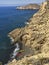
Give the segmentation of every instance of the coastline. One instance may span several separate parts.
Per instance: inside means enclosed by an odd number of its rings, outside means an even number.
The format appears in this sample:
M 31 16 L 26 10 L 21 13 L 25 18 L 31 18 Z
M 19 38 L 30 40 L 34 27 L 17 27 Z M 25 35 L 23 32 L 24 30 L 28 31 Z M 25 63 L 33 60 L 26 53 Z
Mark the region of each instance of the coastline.
M 13 36 L 12 38 L 9 34 L 8 36 L 10 38 L 11 42 L 11 45 L 14 41 Z
M 14 37 L 15 41 L 13 42 L 17 41 L 21 42 L 23 46 L 22 49 L 26 50 L 23 52 L 22 53 L 22 57 L 21 58 L 19 57 L 20 60 L 16 61 L 18 60 L 14 60 L 7 65 L 11 65 L 12 62 L 13 65 L 17 64 L 15 65 L 33 65 L 31 64 L 35 65 L 39 65 L 37 64 L 42 65 L 42 64 L 45 65 L 46 64 L 49 65 L 49 61 L 48 63 L 49 59 L 49 45 L 48 47 L 49 43 L 49 28 L 48 30 L 49 26 L 49 12 L 48 14 L 49 8 L 47 8 L 47 4 L 49 3 L 45 2 L 47 3 L 43 3 L 41 7 L 41 9 L 39 9 L 39 11 L 33 15 L 33 16 L 30 21 L 28 25 L 27 25 L 23 28 L 14 29 L 16 30 L 9 33 L 9 35 L 13 37 Z M 17 35 L 17 33 L 18 33 L 18 34 Z M 17 38 L 16 39 L 16 37 L 17 37 Z M 45 53 L 46 53 L 46 54 L 45 55 Z M 45 62 L 46 62 L 47 63 L 45 63 Z
M 23 6 L 19 6 L 15 9 L 24 10 L 33 10 L 41 8 L 40 7 L 40 5 L 36 4 L 30 4 Z

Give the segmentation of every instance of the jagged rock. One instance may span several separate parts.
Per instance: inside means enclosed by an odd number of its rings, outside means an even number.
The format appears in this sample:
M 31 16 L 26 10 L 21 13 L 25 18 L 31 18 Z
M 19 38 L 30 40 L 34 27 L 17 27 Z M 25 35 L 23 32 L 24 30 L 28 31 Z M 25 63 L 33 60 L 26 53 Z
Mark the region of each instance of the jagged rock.
M 15 63 L 15 60 L 14 62 L 16 65 L 49 65 L 49 4 L 48 3 L 49 3 L 49 0 L 47 0 L 47 2 L 45 2 L 44 4 L 43 3 L 39 11 L 36 14 L 32 16 L 32 18 L 30 20 L 29 24 L 27 25 L 24 28 L 19 28 L 11 32 L 11 33 L 8 34 L 14 38 L 15 41 L 13 42 L 18 41 L 21 42 L 23 46 L 22 49 L 25 51 L 22 53 L 22 58 L 17 61 L 17 62 Z M 8 65 L 11 65 L 11 64 L 8 64 Z M 42 7 L 42 6 L 44 6 Z M 14 65 L 12 64 L 12 65 Z M 17 33 L 18 32 L 18 33 Z M 11 62 L 12 63 L 12 62 Z

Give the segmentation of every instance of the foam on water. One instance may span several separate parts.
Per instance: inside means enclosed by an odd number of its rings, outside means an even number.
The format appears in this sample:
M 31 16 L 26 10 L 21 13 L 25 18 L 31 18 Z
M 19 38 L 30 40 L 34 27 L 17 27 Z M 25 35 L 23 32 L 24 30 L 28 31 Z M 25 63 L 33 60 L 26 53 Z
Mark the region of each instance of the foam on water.
M 18 43 L 15 44 L 16 47 L 13 52 L 11 58 L 14 59 L 17 55 L 19 52 L 20 48 Z

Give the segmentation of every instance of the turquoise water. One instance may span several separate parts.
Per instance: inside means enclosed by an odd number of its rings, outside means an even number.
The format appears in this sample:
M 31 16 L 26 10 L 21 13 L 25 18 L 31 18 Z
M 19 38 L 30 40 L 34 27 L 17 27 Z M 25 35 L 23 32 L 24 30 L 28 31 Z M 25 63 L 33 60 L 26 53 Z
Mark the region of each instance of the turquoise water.
M 25 22 L 36 12 L 39 10 L 17 10 L 16 7 L 0 7 L 0 61 L 4 63 L 6 63 L 8 60 L 10 56 L 11 48 L 10 50 L 11 44 L 10 45 L 11 42 L 7 35 L 8 35 L 9 32 L 16 28 L 20 27 L 24 27 L 25 26 Z

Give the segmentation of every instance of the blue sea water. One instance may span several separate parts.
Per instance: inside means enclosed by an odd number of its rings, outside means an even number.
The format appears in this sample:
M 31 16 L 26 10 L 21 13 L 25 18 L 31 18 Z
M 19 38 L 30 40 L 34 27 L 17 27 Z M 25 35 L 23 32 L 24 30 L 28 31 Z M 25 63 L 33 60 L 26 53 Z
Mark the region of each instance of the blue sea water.
M 6 63 L 8 60 L 10 56 L 11 48 L 10 50 L 11 44 L 10 45 L 11 42 L 7 35 L 8 35 L 8 33 L 16 28 L 20 27 L 24 27 L 25 26 L 25 22 L 31 17 L 33 17 L 31 16 L 39 10 L 17 10 L 16 7 L 0 7 L 0 61 L 4 63 Z

